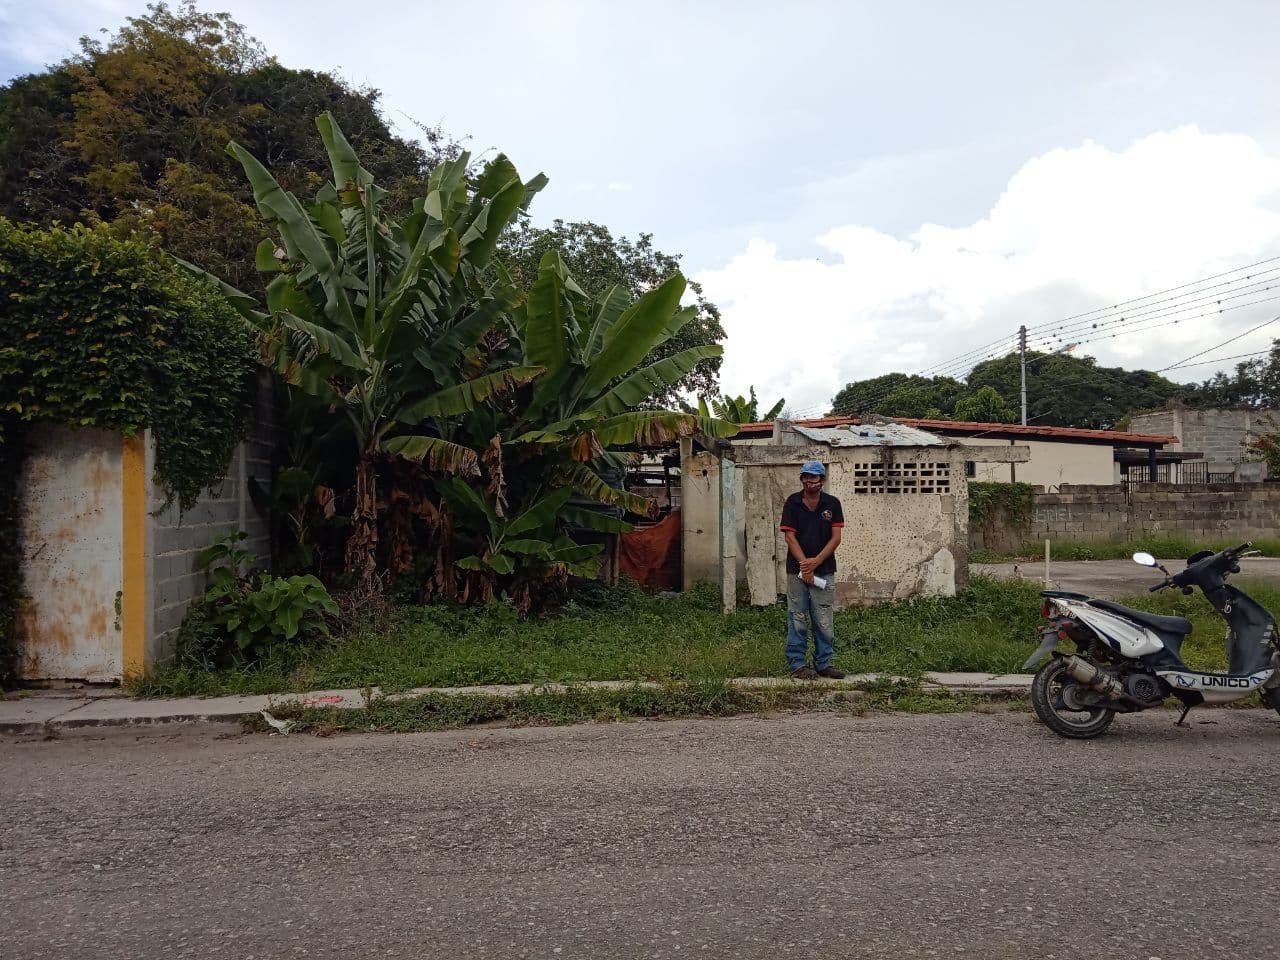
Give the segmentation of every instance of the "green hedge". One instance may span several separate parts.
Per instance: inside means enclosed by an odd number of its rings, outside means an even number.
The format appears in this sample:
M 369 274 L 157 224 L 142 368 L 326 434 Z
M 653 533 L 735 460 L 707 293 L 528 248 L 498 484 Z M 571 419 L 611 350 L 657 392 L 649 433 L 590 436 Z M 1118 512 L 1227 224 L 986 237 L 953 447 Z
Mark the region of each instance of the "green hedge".
M 30 422 L 110 428 L 131 436 L 150 426 L 156 439 L 156 477 L 161 490 L 185 507 L 192 505 L 204 489 L 221 479 L 244 430 L 256 355 L 250 330 L 212 285 L 195 278 L 145 242 L 115 238 L 105 228 L 40 229 L 16 225 L 0 217 L 0 471 L 9 482 L 0 481 L 0 659 L 12 650 L 12 625 L 19 591 L 16 519 L 22 433 Z
M 0 218 L 0 411 L 20 420 L 112 428 L 130 435 L 150 426 L 156 439 L 156 475 L 162 489 L 189 507 L 204 488 L 220 479 L 245 428 L 249 380 L 256 361 L 252 337 L 243 321 L 210 284 L 198 280 L 143 241 L 117 239 L 103 228 L 40 229 L 20 227 Z

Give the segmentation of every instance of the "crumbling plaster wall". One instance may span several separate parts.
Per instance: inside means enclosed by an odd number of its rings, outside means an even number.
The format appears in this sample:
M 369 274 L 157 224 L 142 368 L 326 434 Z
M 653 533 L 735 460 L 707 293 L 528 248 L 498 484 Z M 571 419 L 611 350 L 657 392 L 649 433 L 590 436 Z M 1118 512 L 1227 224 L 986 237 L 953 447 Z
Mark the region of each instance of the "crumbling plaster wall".
M 968 585 L 968 499 L 962 459 L 956 459 L 949 448 L 854 448 L 759 446 L 734 450 L 742 480 L 739 487 L 744 503 L 746 572 L 753 605 L 771 604 L 786 588 L 786 542 L 779 528 L 785 498 L 798 489 L 798 468 L 805 460 L 818 459 L 828 465 L 826 491 L 841 500 L 846 522 L 837 555 L 836 591 L 838 607 L 886 601 L 916 595 L 949 596 Z M 868 465 L 882 463 L 887 456 L 893 464 L 946 464 L 949 471 L 948 493 L 858 493 Z

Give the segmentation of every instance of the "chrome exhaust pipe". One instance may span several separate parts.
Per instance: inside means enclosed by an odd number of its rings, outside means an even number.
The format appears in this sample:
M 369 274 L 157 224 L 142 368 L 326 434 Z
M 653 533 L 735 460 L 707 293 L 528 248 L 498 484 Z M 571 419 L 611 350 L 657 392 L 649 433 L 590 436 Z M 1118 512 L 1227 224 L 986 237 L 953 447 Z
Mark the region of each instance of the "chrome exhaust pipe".
M 1069 655 L 1062 660 L 1066 672 L 1079 683 L 1102 694 L 1111 699 L 1128 699 L 1123 684 L 1095 666 L 1076 655 Z

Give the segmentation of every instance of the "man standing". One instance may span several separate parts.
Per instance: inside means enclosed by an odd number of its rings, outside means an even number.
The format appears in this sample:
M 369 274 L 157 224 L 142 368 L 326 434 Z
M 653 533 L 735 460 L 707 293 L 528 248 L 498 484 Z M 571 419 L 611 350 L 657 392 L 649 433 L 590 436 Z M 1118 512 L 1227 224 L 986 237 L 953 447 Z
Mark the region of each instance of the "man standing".
M 843 679 L 846 675 L 832 665 L 834 632 L 834 594 L 835 552 L 840 542 L 844 520 L 840 500 L 822 491 L 827 469 L 820 461 L 808 461 L 801 468 L 801 491 L 791 494 L 784 504 L 780 526 L 785 535 L 788 551 L 786 562 L 787 577 L 788 623 L 786 655 L 792 677 L 798 679 Z M 814 634 L 814 667 L 807 666 L 808 641 L 806 619 Z

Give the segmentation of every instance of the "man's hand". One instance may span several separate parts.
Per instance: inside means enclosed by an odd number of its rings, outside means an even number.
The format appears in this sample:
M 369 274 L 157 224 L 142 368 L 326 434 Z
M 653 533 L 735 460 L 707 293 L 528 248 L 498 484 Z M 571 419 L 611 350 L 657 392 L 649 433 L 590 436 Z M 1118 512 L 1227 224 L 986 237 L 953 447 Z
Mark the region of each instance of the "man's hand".
M 806 582 L 811 582 L 812 575 L 818 565 L 816 558 L 807 558 L 799 562 L 800 573 L 807 578 Z

